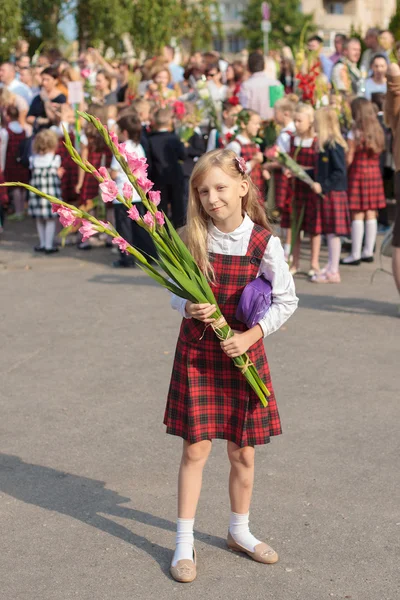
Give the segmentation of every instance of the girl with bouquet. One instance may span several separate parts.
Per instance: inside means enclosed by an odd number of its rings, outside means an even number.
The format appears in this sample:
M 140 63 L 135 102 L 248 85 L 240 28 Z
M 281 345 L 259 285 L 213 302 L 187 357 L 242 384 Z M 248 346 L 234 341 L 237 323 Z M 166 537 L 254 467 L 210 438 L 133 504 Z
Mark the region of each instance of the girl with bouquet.
M 227 544 L 232 549 L 246 553 L 257 562 L 274 563 L 279 557 L 273 549 L 252 535 L 249 529 L 249 511 L 254 479 L 254 445 L 268 443 L 271 437 L 281 433 L 281 426 L 262 338 L 277 330 L 298 307 L 293 280 L 285 261 L 279 238 L 271 235 L 265 213 L 258 201 L 258 192 L 248 173 L 246 162 L 227 150 L 216 150 L 203 155 L 196 164 L 191 178 L 187 224 L 184 234 L 188 248 L 207 277 L 224 316 L 234 331 L 234 336 L 220 343 L 212 330 L 222 326 L 211 318 L 216 306 L 208 304 L 196 304 L 172 295 L 172 306 L 184 316 L 179 335 L 164 421 L 168 433 L 183 438 L 183 449 L 178 482 L 178 514 L 176 548 L 171 565 L 171 574 L 178 582 L 190 582 L 196 578 L 196 556 L 193 545 L 194 520 L 201 489 L 203 469 L 211 449 L 213 438 L 226 439 L 231 468 L 229 482 L 231 510 Z M 244 288 L 260 275 L 271 281 L 273 302 L 267 314 L 251 329 L 236 318 L 236 310 Z M 266 409 L 262 406 L 231 359 L 247 351 L 271 393 Z
M 356 266 L 362 262 L 373 262 L 373 255 L 377 233 L 377 211 L 386 206 L 386 202 L 382 178 L 380 170 L 380 157 L 385 148 L 384 132 L 379 122 L 372 103 L 364 98 L 357 98 L 352 103 L 351 107 L 354 123 L 353 127 L 348 136 L 349 151 L 348 155 L 349 175 L 348 193 L 349 197 L 349 205 L 352 215 L 351 233 L 352 243 L 352 250 L 349 256 L 341 260 L 341 264 Z M 364 237 L 364 247 L 362 247 Z
M 317 274 L 312 277 L 312 281 L 318 283 L 340 283 L 339 265 L 341 248 L 341 236 L 349 235 L 350 223 L 347 190 L 347 178 L 346 155 L 347 145 L 341 134 L 339 120 L 337 112 L 334 107 L 325 107 L 316 111 L 315 118 L 319 149 L 317 175 L 314 190 L 319 194 L 324 194 L 321 203 L 321 213 L 322 233 L 327 236 L 328 250 L 328 264 Z

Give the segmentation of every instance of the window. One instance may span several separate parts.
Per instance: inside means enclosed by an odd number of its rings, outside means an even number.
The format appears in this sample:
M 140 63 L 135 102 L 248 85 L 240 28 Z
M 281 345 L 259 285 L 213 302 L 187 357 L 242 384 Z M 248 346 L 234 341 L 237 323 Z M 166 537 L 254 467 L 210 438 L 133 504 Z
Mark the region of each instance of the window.
M 343 15 L 344 13 L 344 3 L 342 2 L 332 2 L 328 3 L 328 13 L 330 14 Z

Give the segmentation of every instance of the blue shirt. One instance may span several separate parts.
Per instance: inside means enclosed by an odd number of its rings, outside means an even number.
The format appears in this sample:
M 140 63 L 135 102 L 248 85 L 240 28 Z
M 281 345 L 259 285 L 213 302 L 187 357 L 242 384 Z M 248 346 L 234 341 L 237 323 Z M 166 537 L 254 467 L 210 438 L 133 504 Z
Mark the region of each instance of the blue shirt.
M 170 63 L 169 66 L 169 70 L 171 74 L 173 84 L 182 82 L 184 79 L 184 69 L 180 66 L 175 63 Z
M 381 93 L 386 94 L 387 92 L 387 84 L 386 82 L 381 84 L 375 83 L 371 77 L 365 80 L 365 98 L 370 101 L 371 101 L 371 97 L 373 93 Z
M 323 54 L 320 54 L 319 59 L 320 60 L 322 69 L 324 73 L 330 82 L 334 64 L 333 63 L 328 57 Z

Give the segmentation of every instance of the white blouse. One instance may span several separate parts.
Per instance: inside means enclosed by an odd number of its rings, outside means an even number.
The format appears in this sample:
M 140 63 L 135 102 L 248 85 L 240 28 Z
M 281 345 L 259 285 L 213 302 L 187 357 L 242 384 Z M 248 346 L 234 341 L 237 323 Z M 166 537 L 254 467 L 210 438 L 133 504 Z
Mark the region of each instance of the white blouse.
M 264 337 L 278 330 L 283 324 L 296 310 L 298 303 L 293 278 L 289 271 L 289 267 L 284 258 L 284 253 L 279 237 L 271 236 L 259 267 L 258 276 L 262 274 L 272 285 L 272 304 L 266 315 L 259 323 L 263 331 Z M 242 256 L 246 255 L 254 223 L 246 214 L 240 226 L 231 233 L 222 233 L 210 220 L 208 236 L 208 252 L 236 256 Z M 172 294 L 171 303 L 172 308 L 179 311 L 183 318 L 189 318 L 185 310 L 187 300 Z

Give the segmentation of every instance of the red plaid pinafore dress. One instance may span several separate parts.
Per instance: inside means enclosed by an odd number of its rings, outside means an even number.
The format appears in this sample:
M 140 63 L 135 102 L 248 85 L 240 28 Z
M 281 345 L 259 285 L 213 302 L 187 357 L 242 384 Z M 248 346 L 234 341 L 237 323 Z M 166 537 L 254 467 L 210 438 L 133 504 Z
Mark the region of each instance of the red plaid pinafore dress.
M 272 386 L 269 368 L 262 338 L 247 353 L 271 393 L 266 409 L 262 406 L 258 398 L 231 359 L 222 351 L 220 344 L 211 327 L 205 328 L 203 323 L 194 319 L 184 319 L 179 334 L 164 419 L 168 434 L 180 436 L 191 443 L 218 438 L 232 441 L 241 447 L 268 443 L 271 436 L 281 435 L 281 425 L 275 397 Z M 260 263 L 271 235 L 260 226 L 254 224 L 246 256 L 234 256 L 210 253 L 210 260 L 215 271 L 217 284 L 212 286 L 217 301 L 228 323 L 234 330 L 245 331 L 247 326 L 235 319 L 236 309 L 244 287 L 257 277 Z
M 280 222 L 280 226 L 285 229 L 290 228 L 291 224 L 290 222 L 291 216 L 292 190 L 289 179 L 284 174 L 282 169 L 278 168 L 273 171 L 275 190 L 275 206 L 281 212 Z
M 264 205 L 265 199 L 265 181 L 262 175 L 261 165 L 259 163 L 252 169 L 250 173 L 250 177 L 253 182 L 257 187 L 259 191 L 259 201 L 261 205 Z M 239 143 L 241 147 L 241 157 L 247 162 L 251 160 L 260 150 L 259 146 L 255 143 L 252 142 L 247 144 L 242 144 L 236 137 L 235 141 Z
M 349 206 L 350 210 L 357 212 L 361 212 L 369 210 L 377 210 L 386 206 L 386 201 L 379 161 L 380 155 L 367 150 L 363 144 L 356 149 L 353 162 L 350 167 L 348 177 L 348 190 Z
M 93 175 L 86 172 L 80 194 L 80 204 L 84 204 L 89 200 L 96 198 L 99 194 L 99 184 Z M 108 147 L 101 151 L 96 151 L 90 148 L 90 144 L 89 146 L 88 161 L 98 170 L 101 166 L 110 167 L 112 159 L 112 154 Z
M 78 180 L 78 175 L 79 169 L 77 164 L 72 159 L 64 143 L 65 140 L 63 136 L 62 138 L 60 138 L 56 153 L 61 156 L 61 165 L 65 171 L 61 179 L 61 185 L 62 197 L 65 202 L 72 204 L 76 204 L 77 196 L 75 190 Z M 72 132 L 68 132 L 73 146 L 75 146 L 75 134 Z
M 301 230 L 311 235 L 321 234 L 321 222 L 320 199 L 318 195 L 314 193 L 307 184 L 292 176 L 291 181 L 292 195 L 292 218 L 299 219 L 302 209 L 304 205 L 304 213 Z M 315 170 L 309 174 L 313 177 L 317 166 L 317 160 L 318 152 L 317 141 L 315 138 L 311 147 L 299 147 L 295 145 L 296 136 L 291 136 L 291 142 L 290 155 L 301 167 Z
M 29 169 L 21 165 L 21 164 L 17 159 L 20 153 L 20 144 L 26 139 L 26 135 L 25 131 L 18 133 L 13 132 L 10 128 L 7 128 L 8 136 L 8 140 L 6 152 L 4 175 L 6 181 L 15 182 L 29 183 L 30 179 L 30 174 Z

